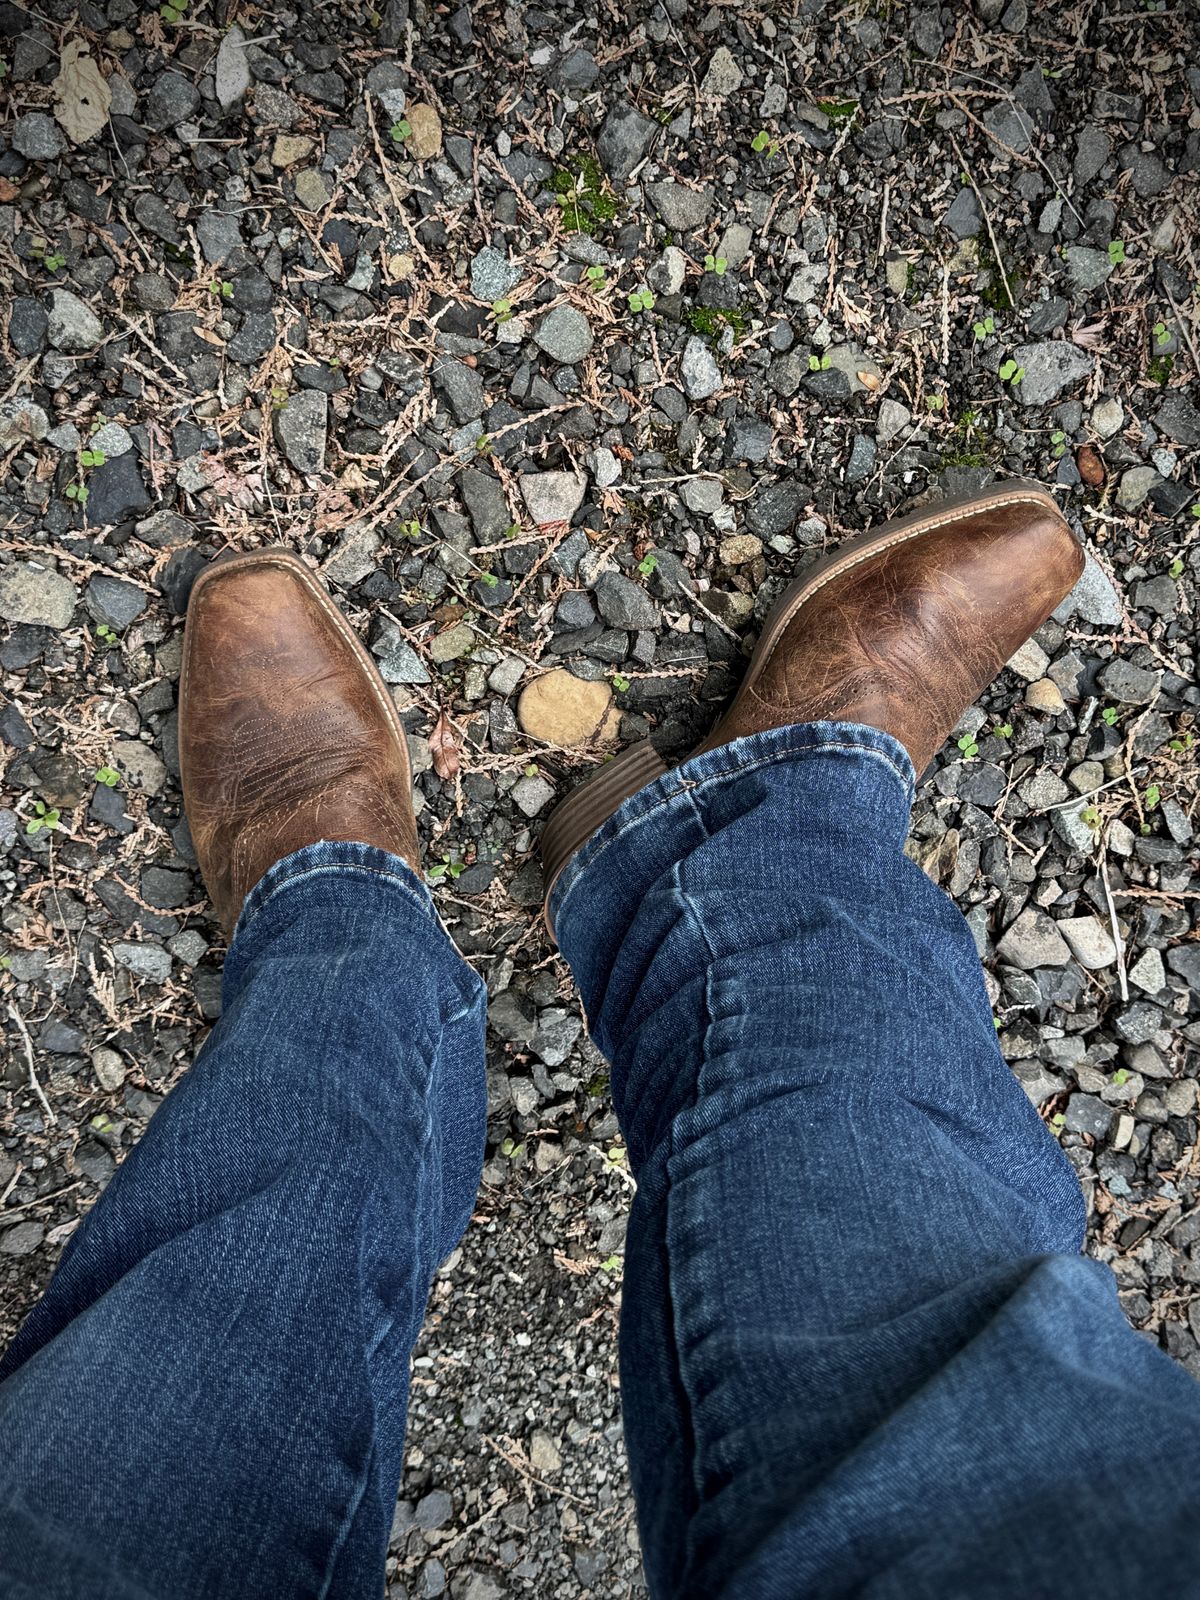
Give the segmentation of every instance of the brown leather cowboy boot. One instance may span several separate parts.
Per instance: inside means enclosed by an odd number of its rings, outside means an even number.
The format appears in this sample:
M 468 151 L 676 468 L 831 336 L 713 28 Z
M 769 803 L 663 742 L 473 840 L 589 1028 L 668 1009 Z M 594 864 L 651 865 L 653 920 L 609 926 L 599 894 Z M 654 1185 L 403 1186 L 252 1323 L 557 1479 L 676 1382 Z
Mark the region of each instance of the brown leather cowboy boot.
M 1076 583 L 1084 567 L 1083 552 L 1053 500 L 1044 491 L 1018 481 L 973 497 L 933 505 L 847 542 L 805 572 L 770 612 L 743 682 L 729 710 L 692 755 L 772 727 L 822 720 L 854 722 L 885 730 L 904 745 L 920 775 L 963 712 Z M 555 879 L 573 854 L 624 799 L 668 769 L 648 742 L 630 748 L 569 795 L 553 812 L 543 835 L 542 853 L 547 900 Z
M 400 856 L 420 871 L 406 737 L 393 702 L 370 657 L 308 567 L 291 552 L 271 549 L 217 560 L 194 584 L 187 616 L 180 691 L 179 744 L 185 807 L 203 878 L 221 924 L 231 934 L 245 897 L 272 864 L 307 844 L 322 840 L 366 842 Z

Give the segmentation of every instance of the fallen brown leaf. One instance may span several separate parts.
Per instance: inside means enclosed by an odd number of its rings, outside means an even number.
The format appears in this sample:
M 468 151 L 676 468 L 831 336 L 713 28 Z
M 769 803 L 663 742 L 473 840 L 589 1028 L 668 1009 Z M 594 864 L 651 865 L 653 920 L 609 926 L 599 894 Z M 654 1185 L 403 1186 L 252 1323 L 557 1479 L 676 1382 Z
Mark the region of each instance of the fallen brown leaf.
M 55 96 L 54 115 L 73 144 L 81 144 L 94 137 L 107 124 L 112 98 L 112 91 L 94 59 L 86 54 L 87 46 L 82 40 L 71 40 L 64 46 L 60 59 L 60 70 L 52 85 Z
M 442 713 L 437 720 L 427 742 L 432 755 L 433 767 L 438 777 L 445 781 L 454 778 L 460 770 L 459 753 L 454 730 L 446 714 Z
M 1080 477 L 1087 486 L 1094 488 L 1102 486 L 1105 480 L 1105 465 L 1099 452 L 1093 445 L 1084 445 L 1077 448 L 1075 460 Z
M 1104 345 L 1106 332 L 1106 324 L 1103 320 L 1091 324 L 1077 323 L 1071 328 L 1071 340 L 1079 346 L 1086 349 L 1096 349 Z
M 0 177 L 0 202 L 8 202 L 17 198 L 20 192 L 19 187 L 6 178 Z

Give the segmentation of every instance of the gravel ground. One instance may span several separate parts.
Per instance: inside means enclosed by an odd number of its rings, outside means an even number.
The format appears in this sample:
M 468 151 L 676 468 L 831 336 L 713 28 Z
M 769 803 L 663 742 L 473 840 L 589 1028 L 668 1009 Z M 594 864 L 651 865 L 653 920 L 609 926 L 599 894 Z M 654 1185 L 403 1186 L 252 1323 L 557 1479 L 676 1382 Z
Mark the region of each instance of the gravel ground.
M 614 1340 L 630 1180 L 605 1085 L 566 972 L 538 924 L 537 832 L 553 800 L 611 745 L 652 733 L 673 754 L 710 722 L 779 588 L 828 546 L 911 504 L 1019 473 L 1050 486 L 1090 550 L 1082 583 L 956 730 L 922 784 L 910 849 L 967 914 L 987 971 L 1002 1050 L 1077 1168 L 1091 1207 L 1090 1251 L 1113 1265 L 1130 1319 L 1200 1377 L 1200 1024 L 1196 860 L 1197 353 L 1200 54 L 1190 8 L 1119 0 L 975 0 L 974 5 L 796 2 L 765 13 L 663 0 L 610 16 L 570 5 L 432 8 L 417 0 L 358 7 L 58 0 L 30 10 L 0 2 L 0 468 L 0 851 L 3 1055 L 0 1113 L 0 1334 L 13 1331 L 76 1226 L 218 1015 L 221 938 L 207 914 L 179 797 L 174 703 L 183 613 L 193 576 L 217 550 L 281 542 L 311 557 L 379 660 L 410 730 L 429 875 L 445 918 L 490 987 L 490 1141 L 476 1224 L 437 1284 L 419 1360 L 389 1581 L 394 1596 L 631 1595 L 643 1593 L 620 1435 Z

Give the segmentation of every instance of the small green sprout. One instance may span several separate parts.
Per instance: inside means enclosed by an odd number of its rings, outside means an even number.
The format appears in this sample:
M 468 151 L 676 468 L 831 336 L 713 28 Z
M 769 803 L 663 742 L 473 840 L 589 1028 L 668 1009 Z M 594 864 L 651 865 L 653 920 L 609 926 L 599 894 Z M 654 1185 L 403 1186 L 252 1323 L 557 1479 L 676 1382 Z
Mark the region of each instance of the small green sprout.
M 1014 732 L 1012 722 L 1006 722 L 999 725 L 993 730 L 995 735 L 1001 738 L 1006 739 L 1010 738 Z
M 95 781 L 104 786 L 111 788 L 116 786 L 120 778 L 119 772 L 111 766 L 105 765 L 97 769 L 94 774 Z
M 402 145 L 411 137 L 412 131 L 410 122 L 406 118 L 401 118 L 391 125 L 389 132 L 391 138 L 395 144 Z
M 522 530 L 520 524 L 516 523 L 511 523 L 504 531 L 503 538 L 510 540 L 515 539 L 520 536 Z
M 409 539 L 415 542 L 421 538 L 422 532 L 419 521 L 415 519 L 401 520 L 398 525 L 398 531 L 401 537 Z
M 1066 448 L 1066 434 L 1061 430 L 1055 430 L 1051 435 L 1052 453 L 1055 459 L 1061 459 L 1065 452 Z
M 58 251 L 52 254 L 44 256 L 42 263 L 49 272 L 55 273 L 61 269 L 66 263 L 66 256 Z
M 1200 519 L 1200 501 L 1191 506 L 1190 511 L 1193 518 Z
M 190 0 L 168 0 L 168 2 L 160 6 L 159 13 L 163 20 L 170 25 L 179 24 Z
M 88 498 L 88 490 L 84 485 L 72 482 L 65 487 L 64 494 L 67 499 L 75 502 L 81 506 L 85 506 Z
M 59 828 L 60 820 L 60 811 L 56 808 L 48 808 L 40 799 L 34 802 L 34 814 L 26 823 L 25 831 L 28 836 L 35 836 L 42 832 L 52 832 Z
M 658 563 L 656 555 L 651 552 L 646 555 L 637 565 L 638 572 L 644 577 L 648 577 L 656 570 Z
M 611 680 L 614 691 L 618 693 L 626 693 L 630 687 L 630 679 L 619 673 L 614 673 Z
M 1090 806 L 1080 811 L 1080 818 L 1093 834 L 1099 834 L 1102 822 L 1100 813 L 1095 806 Z
M 82 449 L 79 457 L 81 465 L 88 468 L 103 466 L 107 459 L 105 452 L 95 449 Z
M 484 587 L 493 590 L 497 588 L 499 583 L 498 577 L 494 574 L 490 572 L 480 572 L 478 580 Z
M 1179 754 L 1190 752 L 1195 744 L 1195 737 L 1191 731 L 1187 731 L 1182 737 L 1173 738 L 1169 741 L 1168 748 L 1172 751 Z
M 974 736 L 968 733 L 961 736 L 957 742 L 957 747 L 963 755 L 964 759 L 968 761 L 976 757 L 978 753 L 978 746 Z
M 512 303 L 507 299 L 499 299 L 492 302 L 491 309 L 498 324 L 506 323 L 512 319 L 513 314 Z
M 630 311 L 636 313 L 652 309 L 655 303 L 655 296 L 647 289 L 632 291 L 627 298 Z
M 828 370 L 831 364 L 831 356 L 827 353 L 819 355 L 811 352 L 808 358 L 809 369 L 814 372 L 819 371 Z
M 1171 563 L 1168 569 L 1168 574 L 1172 579 L 1176 579 L 1180 578 L 1184 570 L 1184 565 L 1182 558 L 1176 557 Z
M 1118 1068 L 1112 1075 L 1112 1083 L 1118 1087 L 1122 1086 L 1128 1081 L 1129 1073 L 1127 1069 L 1123 1068 Z
M 282 409 L 286 404 L 289 397 L 287 389 L 279 385 L 273 385 L 270 391 L 270 401 L 272 410 L 277 411 Z
M 1170 344 L 1172 336 L 1170 330 L 1164 322 L 1160 321 L 1154 325 L 1153 334 L 1156 346 L 1160 350 Z
M 586 268 L 585 276 L 590 285 L 597 291 L 606 285 L 606 275 L 605 268 L 601 265 L 591 265 Z
M 981 320 L 977 320 L 973 325 L 974 335 L 977 341 L 981 341 L 995 332 L 995 321 L 993 316 L 989 314 Z
M 610 1274 L 619 1270 L 621 1266 L 621 1258 L 617 1255 L 610 1255 L 606 1260 L 600 1263 L 600 1271 Z
M 778 141 L 773 140 L 767 130 L 759 130 L 751 140 L 751 149 L 756 153 L 766 153 L 769 158 L 774 156 L 779 148 Z
M 1159 785 L 1155 784 L 1150 784 L 1145 791 L 1144 798 L 1145 805 L 1147 810 L 1154 810 L 1159 804 L 1161 797 L 1161 791 Z
M 475 448 L 478 454 L 485 456 L 490 455 L 493 450 L 493 443 L 489 435 L 485 433 L 478 436 L 475 442 Z
M 525 1152 L 525 1143 L 516 1143 L 510 1138 L 505 1138 L 500 1147 L 501 1154 L 508 1159 L 516 1160 L 522 1158 Z
M 728 266 L 727 258 L 705 254 L 704 261 L 705 270 L 713 273 L 718 276 L 724 275 Z
M 540 774 L 540 769 L 536 763 L 529 763 L 523 769 L 523 776 L 531 778 L 537 778 Z
M 607 1152 L 607 1158 L 610 1164 L 614 1166 L 620 1166 L 624 1164 L 627 1152 L 623 1145 L 612 1145 Z
M 931 394 L 926 397 L 926 402 L 929 409 L 935 411 L 941 411 L 945 409 L 946 399 L 944 394 Z
M 111 626 L 100 622 L 95 629 L 95 635 L 101 642 L 107 645 L 115 645 L 118 641 L 118 636 Z
M 999 377 L 1006 382 L 1018 383 L 1025 377 L 1025 369 L 1010 357 L 1002 363 L 999 369 Z
M 1108 244 L 1107 251 L 1110 262 L 1115 266 L 1124 263 L 1126 258 L 1124 241 L 1120 239 L 1115 239 Z
M 1065 1126 L 1065 1114 L 1061 1112 L 1054 1114 L 1050 1119 L 1050 1127 L 1057 1133 L 1062 1131 Z
M 214 280 L 209 286 L 210 291 L 214 296 L 228 300 L 233 299 L 234 289 L 232 282 L 228 280 Z
M 1111 728 L 1115 726 L 1119 717 L 1119 710 L 1115 707 L 1109 706 L 1104 709 L 1101 714 L 1101 720 L 1107 727 Z

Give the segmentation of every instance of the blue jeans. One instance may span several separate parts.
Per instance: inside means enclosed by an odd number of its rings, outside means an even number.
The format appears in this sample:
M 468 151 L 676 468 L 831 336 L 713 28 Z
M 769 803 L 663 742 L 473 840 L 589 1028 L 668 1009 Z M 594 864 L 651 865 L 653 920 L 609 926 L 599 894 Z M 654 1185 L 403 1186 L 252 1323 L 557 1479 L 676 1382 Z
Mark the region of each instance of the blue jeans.
M 914 778 L 904 750 L 884 733 L 846 724 L 815 724 L 761 734 L 694 759 L 629 800 L 571 863 L 554 891 L 555 926 L 612 1072 L 612 1091 L 638 1185 L 627 1241 L 621 1359 L 626 1433 L 650 1590 L 656 1600 L 798 1597 L 1165 1597 L 1200 1594 L 1200 1385 L 1126 1325 L 1107 1269 L 1079 1255 L 1085 1213 L 1074 1173 L 1000 1057 L 974 945 L 956 909 L 902 853 Z M 210 1041 L 69 1245 L 56 1275 L 0 1367 L 0 1595 L 54 1600 L 360 1597 L 378 1593 L 400 1473 L 409 1358 L 433 1272 L 468 1222 L 484 1144 L 483 995 L 405 864 L 368 846 L 321 843 L 278 863 L 248 899 L 225 970 L 225 1011 Z

